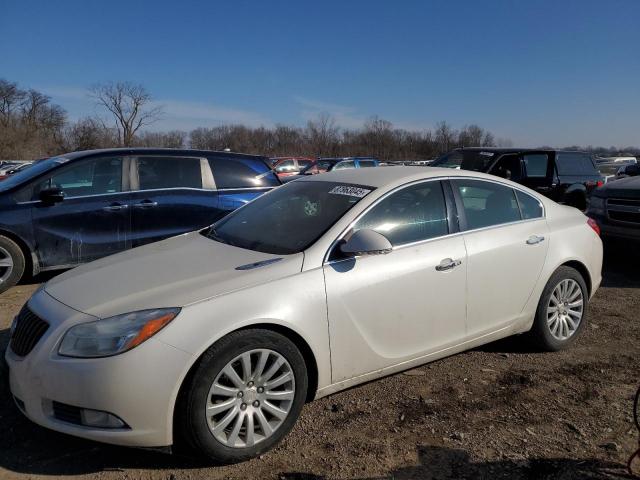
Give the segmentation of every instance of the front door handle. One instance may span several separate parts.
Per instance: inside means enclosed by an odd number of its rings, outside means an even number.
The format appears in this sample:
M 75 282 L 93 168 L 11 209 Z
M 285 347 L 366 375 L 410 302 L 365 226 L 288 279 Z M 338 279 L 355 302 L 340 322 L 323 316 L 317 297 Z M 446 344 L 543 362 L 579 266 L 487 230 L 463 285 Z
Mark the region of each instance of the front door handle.
M 143 201 L 139 203 L 134 205 L 135 208 L 149 208 L 158 206 L 158 202 L 149 200 L 143 200 Z
M 103 206 L 103 211 L 111 212 L 124 210 L 128 208 L 127 204 L 114 203 L 108 206 L 104 207 Z
M 542 242 L 546 239 L 545 238 L 544 236 L 532 235 L 526 240 L 526 244 L 529 245 L 534 245 Z
M 463 262 L 460 260 L 454 260 L 450 258 L 445 258 L 435 268 L 438 271 L 447 271 L 452 269 L 460 265 Z

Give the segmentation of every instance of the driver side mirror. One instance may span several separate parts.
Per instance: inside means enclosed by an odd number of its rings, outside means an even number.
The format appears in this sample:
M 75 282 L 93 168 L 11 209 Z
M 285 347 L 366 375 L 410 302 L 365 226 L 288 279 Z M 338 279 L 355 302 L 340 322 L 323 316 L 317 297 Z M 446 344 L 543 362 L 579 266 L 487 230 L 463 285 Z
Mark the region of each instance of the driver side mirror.
M 340 251 L 347 255 L 369 255 L 386 254 L 392 252 L 392 245 L 388 239 L 383 235 L 371 229 L 363 229 L 355 232 L 351 236 L 346 242 L 340 246 Z
M 39 198 L 42 203 L 46 205 L 53 205 L 62 202 L 64 199 L 64 194 L 61 189 L 56 187 L 51 187 L 53 188 L 49 188 L 42 190 L 39 194 Z

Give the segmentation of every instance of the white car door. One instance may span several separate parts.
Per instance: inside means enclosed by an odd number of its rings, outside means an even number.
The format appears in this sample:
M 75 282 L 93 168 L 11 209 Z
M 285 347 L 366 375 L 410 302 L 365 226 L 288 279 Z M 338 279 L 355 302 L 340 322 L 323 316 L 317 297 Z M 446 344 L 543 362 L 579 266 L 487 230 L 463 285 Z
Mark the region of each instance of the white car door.
M 545 261 L 549 243 L 549 234 L 541 203 L 531 195 L 497 182 L 467 179 L 456 179 L 451 182 L 459 207 L 463 212 L 464 239 L 468 257 L 467 268 L 467 321 L 469 337 L 474 338 L 507 327 L 519 319 L 539 277 Z
M 406 362 L 461 342 L 465 335 L 466 252 L 462 235 L 449 235 L 449 224 L 442 182 L 436 180 L 423 182 L 401 188 L 380 200 L 358 220 L 352 231 L 368 228 L 385 235 L 394 247 L 390 254 L 331 260 L 324 267 L 328 311 L 333 383 Z

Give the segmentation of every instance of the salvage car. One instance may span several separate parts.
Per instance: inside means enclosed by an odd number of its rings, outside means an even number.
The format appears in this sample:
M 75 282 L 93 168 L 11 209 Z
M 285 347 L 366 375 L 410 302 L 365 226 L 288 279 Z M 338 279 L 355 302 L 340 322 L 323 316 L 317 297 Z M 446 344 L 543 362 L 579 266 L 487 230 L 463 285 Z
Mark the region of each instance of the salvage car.
M 305 402 L 514 334 L 527 332 L 527 338 L 542 349 L 553 351 L 569 347 L 585 329 L 589 301 L 601 283 L 602 245 L 591 220 L 574 208 L 560 205 L 516 183 L 481 173 L 421 167 L 349 169 L 304 178 L 270 191 L 207 228 L 108 257 L 63 273 L 37 290 L 14 321 L 6 354 L 12 395 L 20 410 L 34 422 L 57 431 L 102 442 L 141 447 L 187 445 L 216 462 L 237 462 L 257 456 L 275 446 L 294 425 Z
M 11 166 L 7 169 L 4 170 L 0 169 L 0 180 L 2 180 L 11 175 L 13 175 L 31 166 L 33 162 L 22 162 L 22 163 L 15 165 Z
M 591 197 L 587 214 L 596 221 L 604 237 L 632 240 L 640 240 L 640 176 L 636 176 L 640 171 L 640 165 L 629 165 L 630 171 L 633 175 L 607 182 L 603 187 L 597 189 Z
M 70 153 L 40 161 L 0 182 L 0 293 L 14 285 L 26 274 L 73 267 L 127 249 L 207 226 L 236 208 L 281 184 L 263 157 L 223 152 L 163 149 L 111 149 Z
M 569 205 L 584 211 L 586 208 L 589 196 L 594 189 L 604 184 L 604 178 L 597 169 L 592 156 L 585 152 L 537 149 L 478 147 L 457 149 L 433 161 L 432 166 L 479 171 L 488 173 L 520 183 L 546 196 L 559 203 Z

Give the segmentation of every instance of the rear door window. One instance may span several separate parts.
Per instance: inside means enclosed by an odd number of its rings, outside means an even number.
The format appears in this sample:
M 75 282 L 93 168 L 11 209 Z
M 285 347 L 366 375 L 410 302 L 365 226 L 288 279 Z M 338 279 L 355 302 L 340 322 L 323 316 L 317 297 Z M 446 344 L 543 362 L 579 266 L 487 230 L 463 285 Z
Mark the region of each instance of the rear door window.
M 475 229 L 513 222 L 521 220 L 520 212 L 514 190 L 510 187 L 487 181 L 463 179 L 465 180 L 452 180 L 452 184 L 459 194 L 462 201 L 467 223 L 467 230 Z
M 273 187 L 280 185 L 280 183 L 273 171 L 265 163 L 258 159 L 250 158 L 236 158 L 210 157 L 209 161 L 217 188 L 222 189 L 242 188 Z
M 587 154 L 576 152 L 558 152 L 556 155 L 556 167 L 559 175 L 593 175 L 597 174 L 591 156 Z
M 542 153 L 530 153 L 523 155 L 527 176 L 528 177 L 532 177 L 543 178 L 547 176 L 548 162 L 548 154 Z
M 190 157 L 137 157 L 139 188 L 142 190 L 165 189 L 170 188 L 202 188 L 202 179 L 200 162 L 200 158 Z

